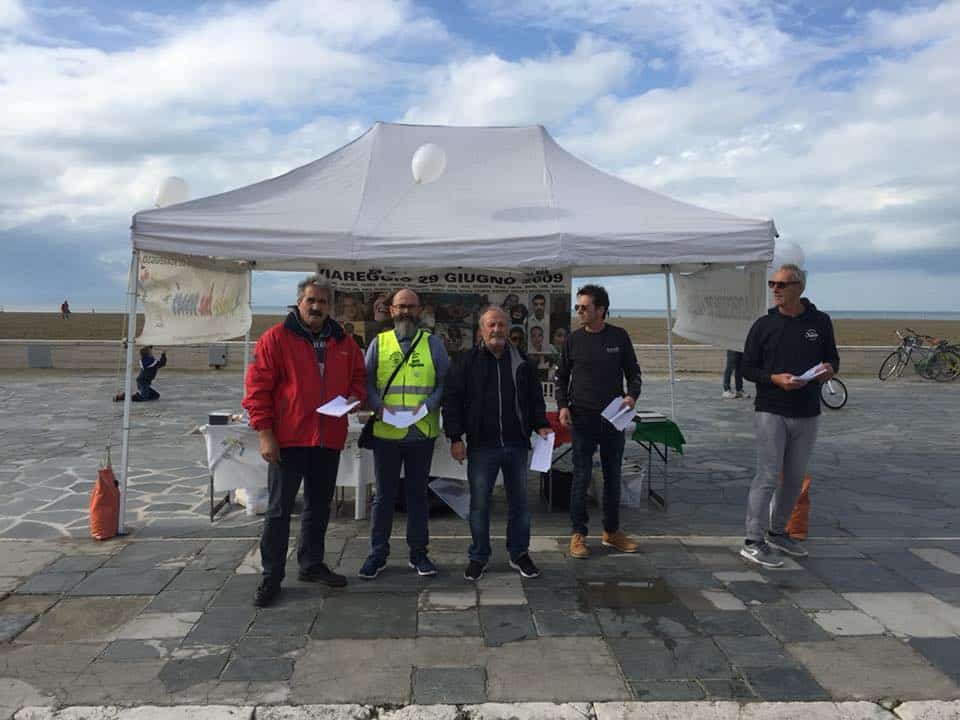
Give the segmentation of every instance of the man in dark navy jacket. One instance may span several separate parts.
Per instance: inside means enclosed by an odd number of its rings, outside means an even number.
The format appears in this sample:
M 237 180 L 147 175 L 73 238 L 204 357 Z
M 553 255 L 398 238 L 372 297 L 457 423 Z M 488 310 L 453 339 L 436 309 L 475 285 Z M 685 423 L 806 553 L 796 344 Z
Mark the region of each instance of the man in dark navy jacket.
M 820 410 L 820 383 L 829 380 L 840 367 L 831 318 L 801 296 L 805 287 L 806 273 L 794 264 L 780 266 L 768 284 L 773 291 L 775 306 L 753 324 L 745 344 L 743 360 L 743 376 L 756 384 L 757 471 L 750 488 L 746 519 L 746 539 L 740 553 L 746 560 L 765 567 L 780 567 L 783 563 L 772 551 L 803 558 L 808 553 L 786 533 L 786 526 L 800 492 L 818 430 Z M 799 376 L 817 366 L 822 370 L 813 379 L 805 380 Z

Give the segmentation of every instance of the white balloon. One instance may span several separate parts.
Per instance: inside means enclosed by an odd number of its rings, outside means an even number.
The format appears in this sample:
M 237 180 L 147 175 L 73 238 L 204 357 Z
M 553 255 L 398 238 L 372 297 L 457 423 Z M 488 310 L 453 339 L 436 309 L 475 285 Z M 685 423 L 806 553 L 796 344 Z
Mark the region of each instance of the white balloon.
M 446 166 L 446 153 L 440 146 L 430 143 L 420 146 L 414 153 L 411 163 L 411 168 L 414 179 L 418 184 L 426 184 L 434 181 L 442 175 Z
M 804 268 L 805 260 L 805 254 L 801 247 L 795 243 L 787 241 L 777 241 L 775 247 L 773 261 L 771 267 L 771 272 L 775 272 L 780 267 L 785 264 L 792 264 L 802 269 Z
M 183 178 L 172 176 L 164 179 L 158 189 L 155 202 L 155 206 L 160 208 L 185 202 L 189 199 L 189 192 L 187 184 Z

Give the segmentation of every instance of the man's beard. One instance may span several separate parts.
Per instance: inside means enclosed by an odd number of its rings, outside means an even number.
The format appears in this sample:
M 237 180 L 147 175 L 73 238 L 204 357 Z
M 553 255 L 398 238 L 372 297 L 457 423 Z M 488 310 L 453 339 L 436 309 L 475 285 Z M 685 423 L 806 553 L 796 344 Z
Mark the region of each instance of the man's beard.
M 399 338 L 404 338 L 412 337 L 417 328 L 417 321 L 410 318 L 396 318 L 394 321 L 395 329 Z

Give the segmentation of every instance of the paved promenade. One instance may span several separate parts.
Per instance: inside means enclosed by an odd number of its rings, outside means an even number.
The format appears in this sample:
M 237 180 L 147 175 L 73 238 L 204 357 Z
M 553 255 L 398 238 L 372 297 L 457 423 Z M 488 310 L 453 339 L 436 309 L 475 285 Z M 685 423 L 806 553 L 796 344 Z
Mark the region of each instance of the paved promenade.
M 465 521 L 439 509 L 431 519 L 431 554 L 442 569 L 438 578 L 419 579 L 406 568 L 401 515 L 389 568 L 376 582 L 354 577 L 367 551 L 368 522 L 353 520 L 352 500 L 344 503 L 330 527 L 327 561 L 351 577 L 349 587 L 335 592 L 297 581 L 293 560 L 279 605 L 258 611 L 250 603 L 259 572 L 256 545 L 261 520 L 234 509 L 210 524 L 202 438 L 188 433 L 213 410 L 239 407 L 238 375 L 160 373 L 158 403 L 136 405 L 127 537 L 103 543 L 88 540 L 87 502 L 105 437 L 118 427 L 111 377 L 9 372 L 0 379 L 0 718 L 165 717 L 156 710 L 112 708 L 175 704 L 168 717 L 293 718 L 576 718 L 717 717 L 943 718 L 960 716 L 960 384 L 851 380 L 848 407 L 824 415 L 815 462 L 810 558 L 770 571 L 748 566 L 737 557 L 753 460 L 751 403 L 719 399 L 719 382 L 684 378 L 678 384 L 678 421 L 688 441 L 683 459 L 671 457 L 667 510 L 624 508 L 623 525 L 643 541 L 636 556 L 607 552 L 593 535 L 589 561 L 566 558 L 567 518 L 562 511 L 548 513 L 531 481 L 535 536 L 531 551 L 544 576 L 527 582 L 508 569 L 502 545 L 504 501 L 498 493 L 494 512 L 495 554 L 488 574 L 476 587 L 461 579 L 469 533 Z M 642 407 L 669 408 L 664 379 L 648 378 Z M 624 471 L 635 476 L 647 462 L 638 445 L 630 443 Z

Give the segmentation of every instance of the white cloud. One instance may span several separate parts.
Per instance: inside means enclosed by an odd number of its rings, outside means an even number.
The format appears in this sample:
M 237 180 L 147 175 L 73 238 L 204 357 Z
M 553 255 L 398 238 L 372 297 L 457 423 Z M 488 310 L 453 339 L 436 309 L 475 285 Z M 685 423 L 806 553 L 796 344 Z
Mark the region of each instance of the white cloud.
M 596 32 L 645 44 L 669 48 L 690 66 L 713 66 L 732 71 L 769 66 L 782 60 L 789 51 L 790 37 L 778 28 L 773 7 L 749 0 L 720 0 L 693 3 L 670 0 L 494 0 L 475 4 L 510 19 L 557 29 L 590 28 Z
M 21 0 L 0 0 L 0 31 L 7 29 L 14 29 L 24 24 L 27 20 L 27 14 Z
M 554 54 L 542 59 L 505 60 L 493 54 L 465 59 L 434 70 L 430 75 L 425 98 L 409 109 L 403 119 L 411 122 L 478 125 L 544 123 L 563 121 L 585 104 L 616 87 L 626 79 L 633 65 L 632 57 L 625 49 L 597 41 L 590 37 L 582 37 L 570 54 Z

